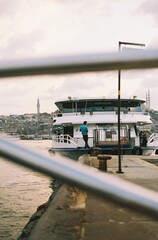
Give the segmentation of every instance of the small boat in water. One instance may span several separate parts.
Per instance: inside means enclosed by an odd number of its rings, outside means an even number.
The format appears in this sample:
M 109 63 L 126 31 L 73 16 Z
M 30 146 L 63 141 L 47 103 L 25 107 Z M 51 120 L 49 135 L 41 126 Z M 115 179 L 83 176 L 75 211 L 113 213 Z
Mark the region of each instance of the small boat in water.
M 43 137 L 39 135 L 35 135 L 33 134 L 31 135 L 21 135 L 18 137 L 22 140 L 42 140 L 43 138 Z
M 91 98 L 83 99 L 69 97 L 67 100 L 59 101 L 55 103 L 58 109 L 53 117 L 52 140 L 52 146 L 51 150 L 72 158 L 77 158 L 84 153 L 88 153 L 95 148 L 100 148 L 102 152 L 110 154 L 118 153 L 118 99 L 114 98 Z M 121 124 L 120 129 L 121 150 L 124 154 L 128 153 L 139 154 L 143 154 L 143 148 L 140 143 L 140 138 L 139 134 L 142 129 L 150 130 L 152 122 L 150 115 L 146 111 L 145 101 L 134 97 L 135 98 L 121 99 L 120 116 L 120 120 Z M 84 142 L 80 130 L 80 126 L 85 121 L 87 121 L 88 131 L 88 142 L 91 150 L 84 148 Z
M 148 149 L 144 150 L 144 154 L 147 155 L 158 155 L 158 133 L 152 133 L 149 137 L 147 143 L 147 148 Z

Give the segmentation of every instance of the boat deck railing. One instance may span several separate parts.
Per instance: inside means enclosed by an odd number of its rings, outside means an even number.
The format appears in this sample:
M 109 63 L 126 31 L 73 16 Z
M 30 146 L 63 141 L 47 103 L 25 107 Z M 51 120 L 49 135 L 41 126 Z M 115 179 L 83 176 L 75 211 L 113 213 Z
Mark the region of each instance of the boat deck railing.
M 63 143 L 72 144 L 77 146 L 77 139 L 72 138 L 69 134 L 62 134 L 58 135 L 52 135 L 52 142 L 57 143 Z
M 1 139 L 0 142 L 0 155 L 9 160 L 36 170 L 46 174 L 50 176 L 59 178 L 67 183 L 74 184 L 88 191 L 112 200 L 113 201 L 118 203 L 123 206 L 127 206 L 138 211 L 142 211 L 153 216 L 158 216 L 158 193 L 141 187 L 125 181 L 115 176 L 100 172 L 96 173 L 93 168 L 90 168 L 72 160 L 61 157 L 54 156 L 49 158 L 28 150 L 12 142 Z M 0 68 L 0 77 L 8 79 L 10 77 L 51 74 L 63 74 L 85 72 L 133 69 L 158 68 L 158 49 L 152 49 L 154 50 L 135 51 L 95 54 L 68 56 L 63 56 L 52 58 L 33 59 L 8 61 L 1 61 Z

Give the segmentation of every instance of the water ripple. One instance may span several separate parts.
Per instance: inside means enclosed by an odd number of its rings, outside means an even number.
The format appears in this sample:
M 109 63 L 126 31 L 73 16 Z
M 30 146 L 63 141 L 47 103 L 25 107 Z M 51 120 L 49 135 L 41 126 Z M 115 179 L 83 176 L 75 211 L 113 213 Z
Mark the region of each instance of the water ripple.
M 0 164 L 1 168 L 0 175 L 0 218 L 1 222 L 0 227 L 0 240 L 13 240 L 17 239 L 21 232 L 24 227 L 38 207 L 40 205 L 47 201 L 52 192 L 51 185 L 52 179 L 41 174 L 33 170 L 27 169 L 5 160 L 2 158 L 0 158 Z M 13 140 L 18 142 L 24 146 L 31 149 L 37 150 L 42 153 L 47 154 L 48 150 L 51 146 L 51 140 L 33 141 L 24 141 L 12 138 Z

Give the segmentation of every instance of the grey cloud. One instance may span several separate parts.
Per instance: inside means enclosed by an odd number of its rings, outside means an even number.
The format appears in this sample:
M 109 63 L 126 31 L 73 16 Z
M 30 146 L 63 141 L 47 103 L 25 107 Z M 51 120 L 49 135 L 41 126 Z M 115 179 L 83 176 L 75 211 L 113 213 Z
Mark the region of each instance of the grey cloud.
M 157 87 L 158 81 L 157 79 L 158 71 L 157 69 L 146 69 L 142 70 L 132 70 L 126 71 L 121 74 L 122 78 L 121 76 L 122 81 L 126 81 L 127 78 L 129 83 L 130 84 L 131 84 L 139 81 L 145 90 L 145 88 L 153 88 Z
M 1 0 L 0 3 L 0 12 L 1 18 L 9 15 L 10 16 L 15 14 L 17 9 L 17 2 L 14 0 Z
M 143 87 L 153 89 L 157 89 L 158 83 L 158 76 L 157 78 L 158 74 L 158 70 L 156 69 L 152 70 L 146 70 L 145 80 L 143 82 L 142 80 L 143 86 Z
M 82 14 L 81 19 L 85 14 L 86 18 L 91 12 L 93 13 L 93 17 L 96 15 L 105 15 L 105 13 L 108 15 L 110 15 L 110 11 L 108 11 L 112 8 L 113 4 L 116 4 L 116 1 L 114 0 L 109 1 L 107 0 L 92 0 L 94 1 L 88 0 L 79 0 L 81 1 L 75 0 L 57 0 L 56 3 L 56 4 L 66 6 L 69 11 L 73 11 L 73 13 Z
M 156 38 L 153 38 L 151 42 L 149 44 L 149 48 L 158 48 L 158 37 L 154 37 Z
M 11 97 L 12 99 L 17 98 L 19 99 L 20 98 L 24 96 L 27 96 L 28 93 L 32 91 L 33 92 L 32 86 L 33 84 L 34 83 L 30 84 L 31 82 L 29 78 L 27 76 L 26 78 L 20 79 L 15 81 L 14 78 L 11 80 L 5 80 L 0 82 L 0 97 L 4 97 L 8 96 L 9 99 Z
M 19 57 L 32 57 L 35 52 L 35 46 L 38 42 L 40 38 L 41 41 L 42 37 L 42 32 L 38 30 L 35 30 L 30 33 L 26 33 L 19 34 L 14 36 L 14 35 L 9 38 L 8 37 L 8 42 L 5 48 L 2 49 L 4 50 L 1 50 L 1 59 L 11 59 Z
M 56 80 L 57 82 L 61 81 L 61 84 L 57 86 L 56 87 L 55 83 L 56 82 L 52 83 L 52 87 L 47 91 L 47 96 L 52 96 L 54 102 L 55 101 L 69 97 L 67 96 L 76 97 L 98 97 L 104 95 L 108 96 L 109 92 L 109 90 L 107 93 L 109 78 L 113 77 L 113 80 L 114 84 L 117 84 L 117 78 L 116 73 L 105 73 L 95 73 L 93 74 L 83 74 L 69 75 L 62 78 L 58 77 Z M 102 92 L 98 90 L 101 85 L 102 87 Z
M 145 1 L 140 5 L 138 10 L 140 10 L 137 12 L 141 12 L 140 11 L 145 14 L 147 14 L 153 17 L 156 21 L 157 23 L 158 21 L 158 16 L 157 12 L 158 6 L 158 1 L 156 0 L 147 0 Z

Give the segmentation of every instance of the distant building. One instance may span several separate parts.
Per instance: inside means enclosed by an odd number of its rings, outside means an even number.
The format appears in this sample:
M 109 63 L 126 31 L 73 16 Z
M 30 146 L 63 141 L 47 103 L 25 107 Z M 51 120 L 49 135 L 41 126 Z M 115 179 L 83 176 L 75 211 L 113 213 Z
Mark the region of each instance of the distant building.
M 39 116 L 40 112 L 40 102 L 38 98 L 37 100 L 37 113 Z

